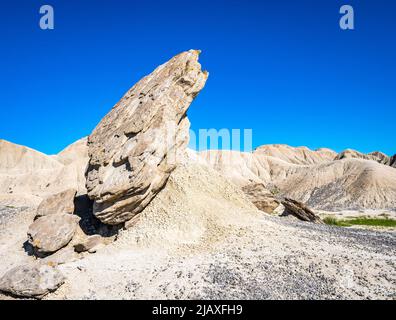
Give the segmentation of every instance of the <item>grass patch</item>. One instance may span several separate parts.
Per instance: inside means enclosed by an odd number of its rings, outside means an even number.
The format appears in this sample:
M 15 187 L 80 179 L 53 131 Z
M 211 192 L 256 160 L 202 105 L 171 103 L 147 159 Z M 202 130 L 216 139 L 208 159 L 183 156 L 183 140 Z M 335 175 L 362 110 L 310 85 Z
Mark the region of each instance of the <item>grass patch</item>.
M 389 227 L 396 227 L 396 220 L 391 219 L 387 218 L 378 218 L 358 217 L 354 218 L 345 220 L 337 219 L 333 217 L 327 217 L 322 220 L 327 224 L 330 225 L 345 227 L 353 226 L 354 225 L 368 226 Z
M 333 217 L 325 217 L 323 220 L 324 223 L 328 225 L 338 226 L 342 227 L 351 226 L 351 225 L 346 223 L 347 220 L 340 220 Z

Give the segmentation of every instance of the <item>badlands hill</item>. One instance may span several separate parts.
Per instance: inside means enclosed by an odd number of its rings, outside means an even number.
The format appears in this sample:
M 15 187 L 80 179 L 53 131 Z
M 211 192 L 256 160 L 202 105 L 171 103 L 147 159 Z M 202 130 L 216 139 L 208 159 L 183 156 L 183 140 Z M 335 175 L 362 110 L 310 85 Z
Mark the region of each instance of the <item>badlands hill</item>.
M 8 142 L 4 140 L 0 140 L 0 201 L 3 205 L 22 206 L 36 206 L 48 195 L 63 191 L 68 188 L 77 188 L 80 194 L 85 194 L 85 179 L 84 175 L 88 160 L 87 152 L 86 139 L 81 139 L 67 148 L 56 156 L 49 156 L 29 148 Z
M 222 150 L 213 150 L 198 152 L 188 150 L 189 157 L 198 163 L 210 166 L 241 188 L 252 183 L 263 183 L 271 193 L 295 199 L 315 208 L 329 211 L 338 210 L 381 209 L 396 210 L 396 169 L 390 166 L 390 161 L 380 162 L 378 156 L 373 160 L 373 153 L 368 155 L 350 151 L 345 151 L 339 154 L 329 149 L 311 150 L 305 147 L 293 147 L 285 145 L 263 145 L 251 153 Z M 56 193 L 77 185 L 79 194 L 85 194 L 85 172 L 88 162 L 88 152 L 87 139 L 83 138 L 68 147 L 57 155 L 49 156 L 29 148 L 1 140 L 0 145 L 0 202 L 4 205 L 20 205 L 35 206 L 47 195 Z M 392 159 L 385 156 L 380 159 Z
M 197 153 L 193 157 L 198 158 L 226 176 L 236 184 L 242 187 L 252 183 L 262 183 L 273 193 L 292 198 L 308 204 L 314 208 L 326 210 L 387 209 L 396 210 L 396 169 L 390 166 L 390 162 L 383 164 L 369 156 L 357 153 L 352 156 L 346 156 L 347 151 L 338 155 L 330 149 L 321 149 L 314 151 L 304 147 L 295 148 L 284 145 L 266 145 L 256 149 L 253 153 L 211 150 Z
M 317 207 L 395 208 L 395 168 L 377 161 L 353 157 L 338 159 L 336 154 L 329 149 L 312 150 L 281 145 L 262 146 L 252 153 L 221 151 L 194 152 L 187 149 L 189 125 L 187 114 L 189 106 L 205 85 L 208 75 L 198 62 L 199 51 L 191 50 L 182 53 L 161 65 L 131 88 L 96 127 L 88 138 L 79 140 L 57 155 L 48 156 L 28 148 L 3 141 L 0 145 L 0 286 L 0 299 L 23 298 L 50 299 L 201 299 L 313 299 L 374 298 L 395 299 L 396 242 L 394 233 L 337 228 L 324 225 L 314 212 L 296 199 Z M 264 213 L 269 207 L 274 215 Z M 281 218 L 276 213 L 280 207 L 282 212 Z

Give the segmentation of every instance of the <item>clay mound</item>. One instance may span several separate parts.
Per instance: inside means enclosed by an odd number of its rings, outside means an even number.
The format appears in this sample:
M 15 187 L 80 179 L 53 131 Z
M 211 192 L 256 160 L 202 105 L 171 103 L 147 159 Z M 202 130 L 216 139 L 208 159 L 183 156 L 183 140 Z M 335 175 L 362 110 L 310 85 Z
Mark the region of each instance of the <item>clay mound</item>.
M 199 152 L 190 151 L 191 159 L 197 159 L 204 163 L 208 164 L 217 171 L 224 175 L 237 185 L 242 186 L 254 182 L 256 183 L 271 184 L 274 177 L 279 178 L 285 178 L 290 168 L 312 165 L 331 162 L 337 154 L 333 151 L 329 149 L 323 148 L 314 151 L 304 147 L 295 148 L 285 145 L 265 145 L 256 149 L 253 153 L 224 150 L 210 150 Z
M 390 166 L 392 167 L 396 167 L 396 156 L 394 156 L 390 157 L 383 153 L 379 151 L 375 151 L 367 154 L 362 153 L 352 149 L 347 149 L 338 154 L 335 158 L 335 160 L 339 160 L 348 158 L 352 158 L 368 160 L 372 160 L 384 165 Z
M 87 154 L 86 140 L 82 139 L 67 148 L 66 150 L 55 156 L 49 156 L 29 148 L 15 144 L 2 140 L 0 142 L 0 204 L 5 205 L 34 207 L 38 206 L 42 199 L 48 195 L 57 193 L 69 188 L 74 188 L 78 190 L 80 194 L 86 193 L 84 172 L 88 161 Z
M 314 208 L 326 210 L 349 209 L 385 209 L 396 210 L 396 169 L 372 161 L 357 159 L 344 159 L 341 160 L 315 166 L 296 168 L 289 171 L 287 179 L 279 179 L 274 182 L 279 188 L 283 194 L 306 203 Z
M 334 154 L 327 149 L 320 149 L 309 154 L 321 153 L 323 155 L 312 158 L 307 157 L 309 162 L 319 161 L 315 164 L 297 164 L 292 162 L 303 162 L 303 156 L 297 159 L 295 155 L 307 150 L 300 148 L 297 152 L 277 153 L 273 150 L 291 150 L 291 147 L 281 146 L 267 146 L 261 147 L 257 150 L 271 150 L 271 152 L 256 151 L 252 153 L 247 153 L 232 151 L 213 150 L 196 153 L 195 159 L 208 164 L 241 188 L 251 183 L 261 183 L 276 195 L 287 197 L 300 201 L 316 209 L 330 210 L 359 209 L 396 209 L 396 172 L 394 168 L 381 164 L 376 161 L 349 157 L 333 161 L 329 160 Z
M 55 170 L 61 168 L 61 164 L 59 162 L 44 154 L 24 146 L 18 145 L 4 140 L 0 140 L 0 173 L 4 173 L 9 174 L 14 173 L 16 174 L 21 173 L 34 172 L 40 170 Z
M 83 161 L 87 161 L 88 159 L 88 148 L 87 143 L 88 137 L 83 137 L 85 138 L 80 139 L 68 146 L 63 150 L 59 153 L 53 157 L 58 161 L 65 165 L 68 165 L 77 162 Z
M 265 145 L 258 147 L 253 154 L 270 156 L 284 161 L 292 164 L 305 165 L 309 165 L 332 161 L 337 154 L 332 150 L 326 148 L 322 148 L 315 151 L 311 150 L 306 147 L 292 147 L 287 145 L 279 144 L 273 145 Z
M 205 165 L 186 163 L 177 167 L 170 176 L 166 185 L 143 211 L 132 220 L 129 226 L 134 226 L 121 234 L 117 242 L 129 246 L 133 243 L 143 246 L 157 246 L 171 248 L 172 246 L 203 247 L 224 237 L 229 233 L 230 229 L 237 228 L 250 224 L 253 217 L 259 217 L 263 215 L 246 197 L 242 191 L 217 172 Z
M 242 186 L 252 182 L 263 183 L 270 181 L 271 178 L 269 164 L 267 159 L 262 160 L 251 153 L 226 150 L 209 150 L 197 153 L 193 151 L 190 151 L 190 155 L 195 155 L 190 158 L 203 163 L 207 164 L 236 184 Z

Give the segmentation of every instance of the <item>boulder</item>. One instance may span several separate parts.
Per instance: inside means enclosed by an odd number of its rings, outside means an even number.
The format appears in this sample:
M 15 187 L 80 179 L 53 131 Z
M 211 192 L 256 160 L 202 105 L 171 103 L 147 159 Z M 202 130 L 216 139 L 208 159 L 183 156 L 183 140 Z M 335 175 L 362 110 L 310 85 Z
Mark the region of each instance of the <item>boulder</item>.
M 48 293 L 54 291 L 64 283 L 64 276 L 55 268 L 46 265 L 30 264 L 28 265 L 24 265 L 18 266 L 8 271 L 0 280 L 0 291 L 17 296 L 40 298 L 44 296 Z
M 55 252 L 68 244 L 75 234 L 80 218 L 74 215 L 68 214 L 55 214 L 52 215 L 41 217 L 34 221 L 30 226 L 28 230 L 28 238 L 30 243 L 38 254 L 47 254 Z
M 93 208 L 94 215 L 104 223 L 114 225 L 123 223 L 142 211 L 164 186 L 170 174 L 177 166 L 177 160 L 185 151 L 189 137 L 189 123 L 186 113 L 191 103 L 205 85 L 208 74 L 201 71 L 201 66 L 198 62 L 199 50 L 190 50 L 176 56 L 166 63 L 160 66 L 133 86 L 96 127 L 88 139 L 89 164 L 86 172 L 88 196 L 94 201 Z
M 77 191 L 76 189 L 69 189 L 64 191 L 50 196 L 44 199 L 40 204 L 37 210 L 36 218 L 49 215 L 65 213 L 69 214 L 73 214 L 74 210 L 74 199 L 76 195 Z
M 281 202 L 284 207 L 285 207 L 285 211 L 283 213 L 284 216 L 290 215 L 294 216 L 300 220 L 310 222 L 321 224 L 323 223 L 319 216 L 316 215 L 312 210 L 302 203 L 298 201 L 292 199 L 286 198 L 284 198 Z
M 94 248 L 103 244 L 104 244 L 104 239 L 99 235 L 93 235 L 86 238 L 82 241 L 78 242 L 79 243 L 74 244 L 74 250 L 79 253 L 82 252 L 88 251 L 92 251 Z
M 251 183 L 242 187 L 242 191 L 246 194 L 248 198 L 258 209 L 262 211 L 270 214 L 274 213 L 275 209 L 279 207 L 280 203 L 262 183 Z

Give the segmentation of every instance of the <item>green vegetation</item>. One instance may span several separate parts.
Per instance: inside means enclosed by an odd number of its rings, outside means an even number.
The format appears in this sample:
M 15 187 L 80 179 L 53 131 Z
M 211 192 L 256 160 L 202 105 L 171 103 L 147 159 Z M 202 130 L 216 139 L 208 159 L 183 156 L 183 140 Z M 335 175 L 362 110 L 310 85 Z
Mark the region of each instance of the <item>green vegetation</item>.
M 270 191 L 274 196 L 279 194 L 280 193 L 280 189 L 275 186 L 276 187 L 273 187 Z
M 375 218 L 363 217 L 359 217 L 348 219 L 343 220 L 334 218 L 335 217 L 327 217 L 322 220 L 326 223 L 326 224 L 331 225 L 343 227 L 347 227 L 355 225 L 367 226 L 390 227 L 396 227 L 396 220 L 391 219 L 387 218 Z
M 329 225 L 338 226 L 342 227 L 351 226 L 351 225 L 344 222 L 348 220 L 339 220 L 333 217 L 325 217 L 323 220 L 324 223 Z

